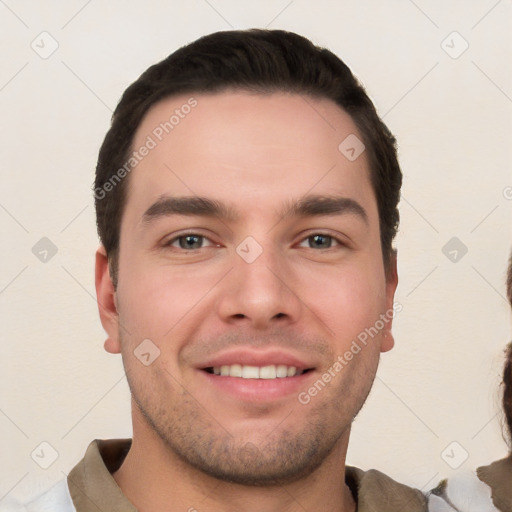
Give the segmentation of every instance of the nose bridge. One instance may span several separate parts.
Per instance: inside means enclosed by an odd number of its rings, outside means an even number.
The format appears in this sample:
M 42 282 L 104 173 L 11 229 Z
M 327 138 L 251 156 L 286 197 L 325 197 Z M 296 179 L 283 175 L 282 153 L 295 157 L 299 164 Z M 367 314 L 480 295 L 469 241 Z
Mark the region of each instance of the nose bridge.
M 246 289 L 254 288 L 255 291 L 259 288 L 267 293 L 279 292 L 284 276 L 286 265 L 282 258 L 278 252 L 278 248 L 273 245 L 271 240 L 267 240 L 264 245 L 259 243 L 252 236 L 247 239 L 238 246 L 236 251 L 239 259 L 235 264 L 235 271 L 238 271 L 244 280 Z
M 287 267 L 286 257 L 273 241 L 271 236 L 260 236 L 261 243 L 251 236 L 243 240 L 237 247 L 234 255 L 233 268 L 230 273 L 228 289 L 224 290 L 221 302 L 220 314 L 226 320 L 235 318 L 243 318 L 257 326 L 264 326 L 273 320 L 285 317 L 294 322 L 299 316 L 300 304 L 292 290 L 293 286 L 289 282 L 292 270 Z
M 260 300 L 264 299 L 276 301 L 281 294 L 284 276 L 286 265 L 276 245 L 272 240 L 272 237 L 267 235 L 264 239 L 260 237 L 261 243 L 251 236 L 248 237 L 237 246 L 236 251 L 238 259 L 235 263 L 235 270 L 240 276 L 240 294 L 246 293 L 251 300 Z

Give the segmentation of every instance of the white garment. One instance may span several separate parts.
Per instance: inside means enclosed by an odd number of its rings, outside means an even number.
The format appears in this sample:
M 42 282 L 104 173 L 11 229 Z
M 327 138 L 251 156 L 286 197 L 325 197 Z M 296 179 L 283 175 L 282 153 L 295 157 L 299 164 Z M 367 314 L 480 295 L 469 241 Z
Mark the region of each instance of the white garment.
M 7 495 L 0 500 L 0 512 L 26 512 L 26 507 L 18 501 Z
M 37 498 L 26 504 L 24 510 L 27 512 L 77 512 L 72 502 L 67 483 L 65 479 L 59 482 Z
M 441 497 L 430 494 L 428 503 L 429 507 L 429 512 L 500 512 L 493 504 L 491 496 L 491 490 L 489 486 L 480 480 L 474 472 L 462 472 L 448 479 L 443 491 L 443 495 Z

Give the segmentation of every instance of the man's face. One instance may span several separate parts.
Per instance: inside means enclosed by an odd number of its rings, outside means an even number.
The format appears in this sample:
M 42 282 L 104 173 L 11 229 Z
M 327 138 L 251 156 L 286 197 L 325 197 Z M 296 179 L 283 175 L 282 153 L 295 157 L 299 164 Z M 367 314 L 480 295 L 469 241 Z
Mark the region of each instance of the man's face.
M 133 149 L 155 144 L 130 174 L 127 198 L 121 225 L 118 286 L 115 297 L 119 322 L 104 322 L 109 333 L 108 351 L 121 351 L 134 401 L 134 417 L 181 459 L 215 477 L 253 485 L 291 481 L 311 472 L 330 456 L 344 454 L 350 426 L 371 388 L 381 351 L 391 348 L 390 322 L 342 366 L 333 366 L 364 330 L 375 325 L 381 315 L 391 309 L 397 278 L 385 279 L 380 239 L 378 212 L 365 152 L 354 160 L 337 148 L 345 138 L 358 132 L 350 116 L 330 101 L 280 93 L 265 95 L 227 92 L 214 95 L 195 95 L 195 107 L 183 108 L 190 96 L 169 98 L 153 106 L 136 132 Z M 179 109 L 179 119 L 167 133 L 160 127 Z M 322 386 L 317 383 L 328 370 L 333 378 Z M 211 213 L 213 202 L 224 207 Z M 318 201 L 322 196 L 338 202 Z

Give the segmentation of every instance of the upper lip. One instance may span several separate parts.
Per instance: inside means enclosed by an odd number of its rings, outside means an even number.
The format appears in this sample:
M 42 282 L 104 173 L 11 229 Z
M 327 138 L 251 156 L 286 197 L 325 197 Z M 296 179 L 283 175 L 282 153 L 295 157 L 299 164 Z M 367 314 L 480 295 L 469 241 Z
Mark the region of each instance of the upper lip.
M 305 360 L 298 356 L 280 349 L 268 349 L 264 351 L 256 351 L 253 349 L 237 349 L 227 351 L 219 354 L 198 365 L 197 368 L 202 369 L 236 364 L 261 367 L 273 365 L 280 365 L 293 366 L 300 370 L 312 369 L 316 366 L 313 362 Z

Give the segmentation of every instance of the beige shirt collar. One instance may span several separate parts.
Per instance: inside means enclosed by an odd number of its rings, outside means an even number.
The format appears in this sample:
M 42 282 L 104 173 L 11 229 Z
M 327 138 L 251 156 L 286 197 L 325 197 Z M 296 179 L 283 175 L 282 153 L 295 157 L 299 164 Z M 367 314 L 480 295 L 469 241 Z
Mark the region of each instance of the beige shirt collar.
M 122 492 L 112 475 L 121 465 L 131 445 L 131 439 L 119 439 L 117 440 L 95 440 L 91 442 L 83 459 L 72 469 L 67 478 L 70 494 L 77 512 L 137 512 L 137 510 Z M 365 471 L 352 467 L 346 467 L 346 481 L 358 501 L 357 512 L 423 512 L 427 510 L 426 500 L 421 492 L 398 483 L 376 470 Z
M 95 440 L 90 443 L 83 459 L 72 469 L 67 478 L 70 494 L 77 512 L 137 512 L 136 508 L 124 495 L 111 474 L 120 467 L 131 445 L 131 439 L 116 439 L 114 440 Z

